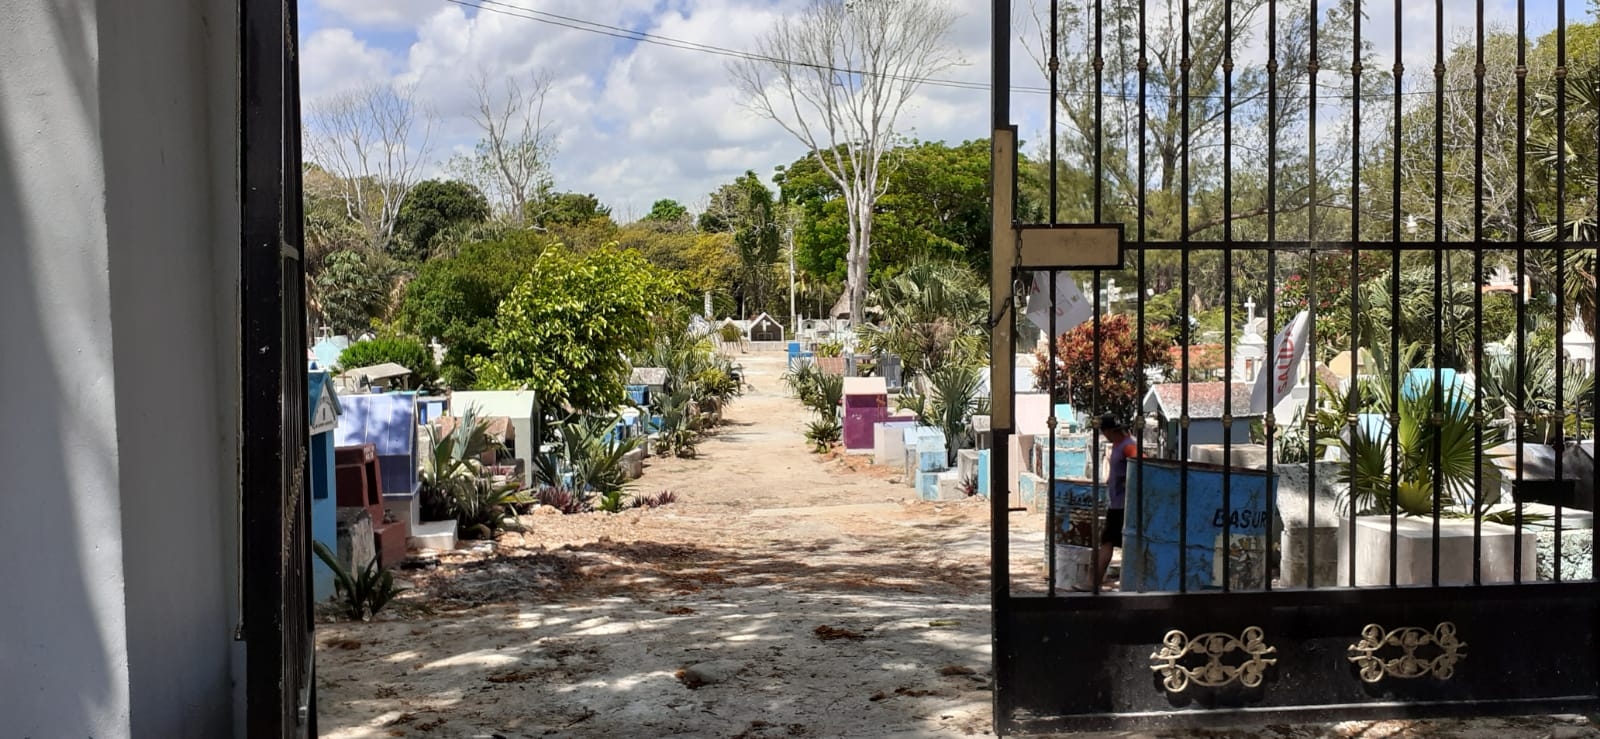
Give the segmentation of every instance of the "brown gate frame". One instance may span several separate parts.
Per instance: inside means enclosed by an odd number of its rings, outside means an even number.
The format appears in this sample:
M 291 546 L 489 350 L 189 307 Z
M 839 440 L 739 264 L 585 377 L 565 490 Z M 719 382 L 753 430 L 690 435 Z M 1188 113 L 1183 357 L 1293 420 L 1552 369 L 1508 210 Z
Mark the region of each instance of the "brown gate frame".
M 242 217 L 240 295 L 241 335 L 241 448 L 240 453 L 242 621 L 238 635 L 246 644 L 246 724 L 249 737 L 310 737 L 316 735 L 308 480 L 309 476 L 302 245 L 300 118 L 296 0 L 239 0 L 241 100 L 240 117 Z

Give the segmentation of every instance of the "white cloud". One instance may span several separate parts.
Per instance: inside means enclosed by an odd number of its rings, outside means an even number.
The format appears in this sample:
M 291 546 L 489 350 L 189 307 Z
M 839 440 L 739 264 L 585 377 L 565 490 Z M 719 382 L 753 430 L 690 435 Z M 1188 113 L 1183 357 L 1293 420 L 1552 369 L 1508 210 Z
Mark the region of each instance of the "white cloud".
M 316 0 L 318 7 L 338 19 L 358 27 L 373 29 L 394 30 L 409 30 L 428 17 L 439 11 L 445 0 Z
M 308 99 L 315 99 L 358 87 L 370 81 L 388 79 L 394 60 L 388 52 L 371 47 L 347 28 L 325 28 L 314 31 L 304 40 L 301 67 L 302 95 Z

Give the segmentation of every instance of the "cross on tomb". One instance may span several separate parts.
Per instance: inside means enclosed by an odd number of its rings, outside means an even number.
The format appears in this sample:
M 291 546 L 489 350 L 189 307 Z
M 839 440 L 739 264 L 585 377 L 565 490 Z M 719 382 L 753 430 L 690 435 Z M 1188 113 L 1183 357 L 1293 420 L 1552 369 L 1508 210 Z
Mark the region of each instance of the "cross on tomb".
M 1247 297 L 1246 301 L 1244 302 L 1244 306 L 1247 310 L 1247 325 L 1255 320 L 1254 310 L 1257 305 L 1252 298 Z

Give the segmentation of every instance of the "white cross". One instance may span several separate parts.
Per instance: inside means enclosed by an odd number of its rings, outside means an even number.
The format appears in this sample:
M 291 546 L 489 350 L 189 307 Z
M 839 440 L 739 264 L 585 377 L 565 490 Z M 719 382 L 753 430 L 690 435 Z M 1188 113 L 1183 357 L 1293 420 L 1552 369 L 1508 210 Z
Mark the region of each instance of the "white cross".
M 1244 307 L 1246 307 L 1248 315 L 1247 318 L 1247 325 L 1254 321 L 1254 310 L 1257 304 L 1253 300 L 1253 298 L 1248 298 L 1244 303 Z

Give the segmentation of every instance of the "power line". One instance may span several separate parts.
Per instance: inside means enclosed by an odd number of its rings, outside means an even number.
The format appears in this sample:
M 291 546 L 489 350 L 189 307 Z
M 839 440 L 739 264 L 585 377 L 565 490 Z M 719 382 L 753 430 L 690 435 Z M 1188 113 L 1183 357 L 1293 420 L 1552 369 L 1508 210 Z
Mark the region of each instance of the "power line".
M 551 13 L 495 0 L 445 0 L 450 3 L 479 10 L 621 39 L 738 59 L 809 68 L 836 74 L 863 76 L 877 76 L 887 79 L 967 90 L 988 91 L 988 83 L 944 79 L 870 73 L 811 62 L 792 60 L 663 36 L 574 17 Z M 1020 86 L 1012 88 L 1019 91 L 1048 94 L 1048 89 Z
M 628 28 L 536 9 L 497 0 L 444 0 L 449 3 L 482 11 L 624 40 L 646 43 L 687 51 L 709 54 L 742 60 L 808 68 L 835 74 L 859 76 L 877 76 L 887 79 L 962 90 L 989 91 L 989 83 L 938 78 L 872 73 L 813 62 L 794 60 L 669 37 Z M 1432 89 L 1379 92 L 1362 95 L 1362 99 L 1381 100 L 1391 99 L 1396 94 L 1403 96 L 1434 96 L 1439 91 Z M 1030 94 L 1049 95 L 1048 87 L 1012 85 L 1010 91 Z M 1137 100 L 1140 96 L 1133 93 L 1103 91 L 1097 94 L 1106 99 Z M 1330 92 L 1339 100 L 1352 100 L 1353 96 L 1340 93 L 1341 87 L 1318 82 L 1316 87 Z M 1095 95 L 1094 91 L 1058 87 L 1057 95 L 1083 97 Z M 1234 100 L 1235 105 L 1266 96 L 1264 91 L 1253 96 Z M 1445 92 L 1462 93 L 1474 92 L 1475 88 L 1453 88 Z M 1156 100 L 1169 96 L 1157 91 L 1144 97 Z M 1195 98 L 1221 100 L 1221 94 L 1191 96 Z M 1485 85 L 1485 91 L 1489 92 L 1510 87 Z M 1295 81 L 1295 87 L 1310 87 L 1309 82 Z

